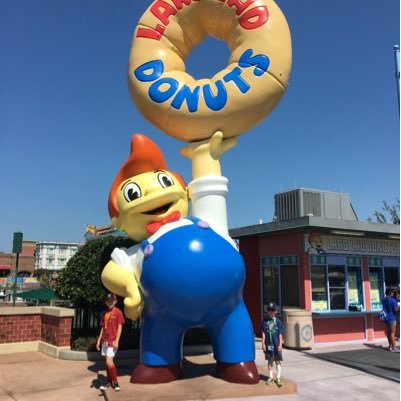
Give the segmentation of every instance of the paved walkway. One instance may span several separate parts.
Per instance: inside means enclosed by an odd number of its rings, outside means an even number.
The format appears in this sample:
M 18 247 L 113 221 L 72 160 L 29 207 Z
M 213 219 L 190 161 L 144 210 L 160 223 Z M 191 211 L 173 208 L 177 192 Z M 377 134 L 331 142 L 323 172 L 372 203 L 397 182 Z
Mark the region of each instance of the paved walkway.
M 213 377 L 213 364 L 210 356 L 206 355 L 189 357 L 186 363 L 187 379 L 172 383 L 150 387 L 129 384 L 130 372 L 136 361 L 121 359 L 117 361 L 120 377 L 121 392 L 116 393 L 108 388 L 103 394 L 99 389 L 99 379 L 104 379 L 103 363 L 99 361 L 69 361 L 53 359 L 37 352 L 6 355 L 0 355 L 0 401 L 102 401 L 127 400 L 166 401 L 218 399 L 220 401 L 286 401 L 324 401 L 373 401 L 386 399 L 395 400 L 400 398 L 399 371 L 399 354 L 392 354 L 381 347 L 385 343 L 377 343 L 367 346 L 361 343 L 348 343 L 327 347 L 315 346 L 312 351 L 302 352 L 284 349 L 283 376 L 287 384 L 280 389 L 261 384 L 254 386 L 243 386 L 228 384 Z M 361 363 L 366 367 L 355 369 L 340 364 L 349 351 L 356 355 L 357 363 Z M 388 365 L 395 376 L 386 378 L 373 369 L 367 368 L 368 364 L 385 370 Z M 258 348 L 256 361 L 261 367 L 262 379 L 266 378 L 263 369 L 265 362 L 262 352 Z M 329 360 L 330 353 L 343 355 L 334 362 Z M 376 353 L 374 358 L 366 358 L 366 353 L 373 349 Z M 140 394 L 144 387 L 148 393 L 144 399 Z M 293 392 L 292 382 L 296 384 L 297 394 Z M 218 384 L 218 392 L 210 383 Z M 202 392 L 202 398 L 195 397 Z

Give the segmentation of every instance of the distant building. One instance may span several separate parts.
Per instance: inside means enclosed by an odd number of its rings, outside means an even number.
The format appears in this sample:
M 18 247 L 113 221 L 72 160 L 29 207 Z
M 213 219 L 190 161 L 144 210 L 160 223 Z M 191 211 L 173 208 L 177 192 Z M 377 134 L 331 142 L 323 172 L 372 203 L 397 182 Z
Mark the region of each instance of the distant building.
M 50 272 L 55 273 L 63 269 L 66 265 L 69 259 L 77 252 L 80 245 L 79 243 L 60 242 L 50 242 L 42 241 L 36 243 L 35 260 L 35 270 L 40 269 L 44 269 Z
M 86 231 L 84 235 L 85 241 L 87 242 L 94 239 L 102 237 L 111 236 L 118 236 L 127 237 L 127 234 L 125 232 L 115 229 L 112 225 L 98 226 L 91 225 L 87 225 L 86 227 Z
M 18 276 L 30 276 L 33 272 L 35 268 L 35 255 L 36 241 L 31 241 L 23 240 L 22 245 L 22 251 L 19 255 L 18 272 Z M 10 253 L 0 252 L 0 277 L 5 277 L 11 274 L 15 274 L 16 260 L 16 254 Z
M 313 326 L 313 338 L 315 343 L 356 340 L 372 340 L 385 337 L 384 326 L 377 317 L 381 309 L 381 302 L 386 287 L 398 288 L 400 284 L 400 225 L 386 224 L 359 221 L 347 194 L 304 189 L 275 194 L 275 210 L 273 222 L 232 229 L 229 235 L 239 242 L 239 249 L 245 261 L 247 278 L 244 289 L 244 300 L 250 313 L 255 333 L 259 333 L 262 319 L 267 312 L 267 306 L 271 301 L 277 304 L 281 314 L 285 308 L 298 308 L 312 312 Z

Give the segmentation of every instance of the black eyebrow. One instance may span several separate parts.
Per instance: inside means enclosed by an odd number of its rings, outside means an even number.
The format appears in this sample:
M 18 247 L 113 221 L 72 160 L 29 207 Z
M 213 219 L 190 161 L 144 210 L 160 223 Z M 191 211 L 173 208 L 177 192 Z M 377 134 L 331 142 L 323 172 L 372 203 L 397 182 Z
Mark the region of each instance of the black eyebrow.
M 166 171 L 164 170 L 155 170 L 154 172 L 155 174 L 161 172 L 166 173 Z
M 124 187 L 129 183 L 132 181 L 129 179 L 125 181 L 121 188 L 121 191 L 123 191 Z

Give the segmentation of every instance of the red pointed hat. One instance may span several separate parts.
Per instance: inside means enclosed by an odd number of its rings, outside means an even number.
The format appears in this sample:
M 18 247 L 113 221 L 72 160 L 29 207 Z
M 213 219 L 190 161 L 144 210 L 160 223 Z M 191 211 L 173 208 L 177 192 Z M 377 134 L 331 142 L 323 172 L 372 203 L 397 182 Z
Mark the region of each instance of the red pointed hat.
M 108 205 L 109 213 L 111 217 L 118 217 L 119 213 L 117 204 L 116 195 L 118 188 L 123 181 L 129 178 L 140 174 L 157 170 L 167 170 L 167 166 L 163 155 L 159 147 L 147 137 L 141 134 L 134 134 L 131 139 L 131 148 L 129 157 L 122 166 L 117 174 L 110 191 Z M 182 178 L 176 173 L 171 173 L 177 178 L 181 185 L 185 188 L 185 183 Z

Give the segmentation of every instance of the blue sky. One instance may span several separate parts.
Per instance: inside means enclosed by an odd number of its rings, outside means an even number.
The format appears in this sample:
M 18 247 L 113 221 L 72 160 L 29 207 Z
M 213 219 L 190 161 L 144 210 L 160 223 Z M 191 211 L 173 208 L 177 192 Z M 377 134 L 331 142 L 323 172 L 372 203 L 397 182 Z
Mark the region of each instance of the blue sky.
M 150 137 L 163 149 L 169 168 L 181 173 L 188 182 L 192 174 L 189 161 L 178 154 L 178 149 L 185 144 L 157 130 L 136 111 L 128 92 L 126 74 L 132 35 L 138 20 L 152 1 L 146 0 L 68 0 L 1 0 L 0 5 L 0 181 L 1 185 L 0 216 L 0 251 L 11 251 L 13 231 L 23 231 L 25 240 L 82 242 L 86 224 L 104 225 L 109 223 L 107 204 L 108 193 L 116 172 L 128 155 L 130 136 L 139 131 Z M 348 193 L 360 220 L 365 220 L 381 207 L 383 199 L 393 203 L 399 195 L 399 130 L 393 45 L 399 44 L 399 0 L 351 0 L 277 0 L 286 17 L 292 34 L 293 64 L 289 88 L 274 112 L 259 125 L 240 137 L 238 146 L 222 157 L 223 173 L 229 178 L 228 215 L 230 228 L 271 221 L 274 213 L 273 199 L 275 193 L 301 187 Z M 210 39 L 195 48 L 187 61 L 187 70 L 196 77 L 210 77 L 226 65 L 229 53 L 225 43 Z

